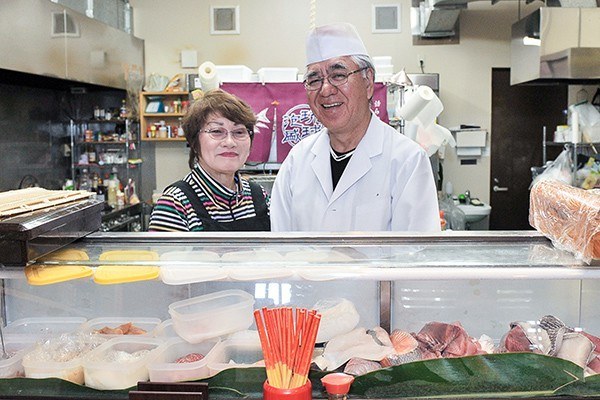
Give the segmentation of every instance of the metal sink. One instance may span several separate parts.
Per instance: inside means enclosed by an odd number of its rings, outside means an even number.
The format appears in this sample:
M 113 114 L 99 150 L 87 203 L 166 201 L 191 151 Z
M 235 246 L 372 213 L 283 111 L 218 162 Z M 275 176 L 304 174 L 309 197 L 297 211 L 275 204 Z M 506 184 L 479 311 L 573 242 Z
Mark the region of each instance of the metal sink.
M 465 214 L 467 223 L 471 223 L 478 222 L 482 220 L 490 214 L 491 210 L 491 206 L 485 203 L 480 206 L 469 205 L 465 204 L 458 204 L 457 207 L 462 210 Z

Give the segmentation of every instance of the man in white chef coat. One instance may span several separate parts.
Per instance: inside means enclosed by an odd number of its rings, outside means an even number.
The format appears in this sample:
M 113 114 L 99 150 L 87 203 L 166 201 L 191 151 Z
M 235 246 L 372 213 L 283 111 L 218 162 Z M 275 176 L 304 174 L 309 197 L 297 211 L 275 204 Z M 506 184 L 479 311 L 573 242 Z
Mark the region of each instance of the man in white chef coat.
M 345 22 L 318 27 L 309 32 L 306 43 L 307 69 L 304 82 L 310 108 L 325 128 L 319 132 L 303 139 L 291 150 L 278 173 L 272 190 L 270 215 L 272 231 L 440 231 L 440 222 L 436 190 L 431 166 L 425 151 L 417 144 L 380 120 L 369 108 L 374 89 L 374 66 L 354 26 Z

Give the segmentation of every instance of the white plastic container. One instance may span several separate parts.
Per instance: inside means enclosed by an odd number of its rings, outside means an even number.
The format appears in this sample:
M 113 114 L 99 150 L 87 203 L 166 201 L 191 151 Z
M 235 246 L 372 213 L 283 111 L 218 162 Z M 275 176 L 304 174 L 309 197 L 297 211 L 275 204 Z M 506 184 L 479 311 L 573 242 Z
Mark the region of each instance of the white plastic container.
M 208 363 L 208 369 L 211 376 L 216 374 L 226 369 L 235 368 L 245 368 L 259 366 L 264 366 L 262 349 L 259 340 L 241 339 L 226 339 L 216 345 L 211 354 L 211 358 Z
M 69 381 L 80 385 L 84 383 L 84 375 L 82 363 L 85 356 L 103 343 L 105 339 L 79 333 L 73 333 L 51 338 L 43 342 L 39 342 L 23 356 L 22 363 L 26 378 L 57 378 Z
M 40 339 L 65 333 L 75 332 L 88 319 L 81 317 L 36 317 L 32 318 L 25 318 L 16 320 L 7 325 L 3 332 L 9 337 L 13 335 L 24 335 L 36 339 Z
M 392 57 L 390 56 L 375 56 L 371 58 L 374 65 L 376 67 L 380 65 L 388 65 L 392 63 Z
M 173 323 L 172 319 L 167 319 L 157 326 L 153 333 L 155 337 L 162 338 L 166 340 L 172 338 L 179 338 L 173 327 Z
M 161 319 L 155 318 L 129 317 L 101 317 L 92 319 L 81 325 L 79 329 L 81 332 L 88 333 L 92 333 L 105 327 L 114 329 L 124 324 L 130 323 L 137 328 L 143 329 L 147 333 L 136 335 L 125 335 L 128 336 L 152 336 L 157 326 L 161 323 Z M 124 336 L 119 334 L 102 334 L 102 335 L 110 338 Z
M 140 381 L 147 381 L 149 377 L 147 364 L 154 355 L 154 351 L 164 342 L 158 338 L 124 336 L 111 339 L 90 352 L 83 360 L 83 369 L 86 386 L 104 390 L 120 390 L 134 386 Z
M 163 263 L 160 270 L 160 278 L 165 284 L 174 285 L 180 285 L 200 282 L 221 280 L 227 278 L 228 272 L 220 266 L 220 257 L 218 253 L 207 251 L 174 251 L 161 254 L 161 261 L 167 261 L 170 263 Z
M 226 290 L 172 303 L 169 307 L 169 312 L 173 320 L 174 329 L 176 333 L 190 343 L 199 343 L 207 339 L 246 329 L 253 324 L 253 310 L 254 300 L 253 296 L 241 290 Z
M 392 65 L 379 65 L 375 67 L 375 70 L 376 74 L 383 75 L 392 75 L 394 72 L 394 66 Z
M 7 338 L 5 341 L 5 348 L 6 352 L 9 356 L 9 358 L 0 360 L 0 379 L 19 377 L 24 377 L 25 375 L 24 369 L 22 365 L 22 361 L 24 354 L 31 350 L 35 343 L 33 339 L 23 338 Z
M 195 344 L 189 343 L 180 338 L 174 338 L 163 344 L 157 348 L 154 357 L 148 362 L 149 377 L 150 381 L 157 382 L 173 382 L 202 379 L 209 377 L 208 363 L 212 356 L 212 351 L 219 342 L 219 339 L 209 339 L 200 343 Z M 192 353 L 198 353 L 204 356 L 202 360 L 186 363 L 175 363 L 176 360 Z
M 259 82 L 295 82 L 299 71 L 298 68 L 288 67 L 263 67 L 257 71 Z
M 218 78 L 220 82 L 250 82 L 253 71 L 248 67 L 244 65 L 216 65 L 215 67 L 217 72 Z

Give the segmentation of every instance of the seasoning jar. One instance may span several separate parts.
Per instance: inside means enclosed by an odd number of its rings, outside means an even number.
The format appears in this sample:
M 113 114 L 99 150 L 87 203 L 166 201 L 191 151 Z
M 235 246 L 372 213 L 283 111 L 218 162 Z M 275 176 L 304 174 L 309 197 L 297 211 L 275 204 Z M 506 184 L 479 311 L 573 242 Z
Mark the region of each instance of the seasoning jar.
M 84 138 L 85 142 L 92 142 L 94 137 L 93 132 L 92 130 L 88 129 L 86 131 L 85 129 Z
M 161 138 L 166 138 L 168 137 L 167 130 L 166 126 L 161 126 L 159 129 L 158 137 Z

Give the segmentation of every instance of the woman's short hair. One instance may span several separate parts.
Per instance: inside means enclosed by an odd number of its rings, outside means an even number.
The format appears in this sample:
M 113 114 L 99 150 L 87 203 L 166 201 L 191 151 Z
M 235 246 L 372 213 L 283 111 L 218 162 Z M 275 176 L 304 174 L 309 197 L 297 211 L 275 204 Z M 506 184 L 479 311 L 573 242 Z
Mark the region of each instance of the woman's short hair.
M 193 103 L 183 119 L 183 128 L 187 142 L 190 148 L 188 164 L 191 170 L 194 168 L 199 147 L 199 136 L 201 129 L 203 129 L 209 117 L 215 113 L 230 120 L 236 124 L 243 124 L 249 131 L 252 140 L 254 132 L 254 126 L 256 122 L 256 118 L 250 106 L 242 100 L 235 96 L 220 89 L 216 89 L 207 92 L 199 99 Z

